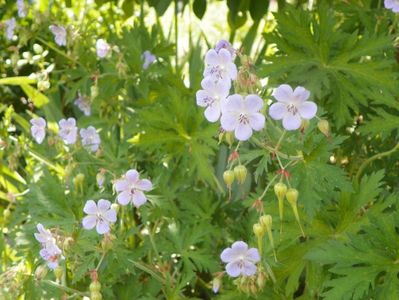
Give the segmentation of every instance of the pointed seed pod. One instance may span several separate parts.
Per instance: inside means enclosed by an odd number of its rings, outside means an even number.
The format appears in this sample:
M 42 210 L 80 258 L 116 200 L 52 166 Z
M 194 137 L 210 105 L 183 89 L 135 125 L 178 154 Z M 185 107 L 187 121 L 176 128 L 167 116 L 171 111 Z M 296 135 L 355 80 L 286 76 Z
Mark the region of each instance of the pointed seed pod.
M 291 188 L 287 191 L 286 196 L 286 197 L 291 206 L 296 206 L 296 205 L 298 198 L 298 190 Z
M 235 177 L 240 184 L 243 184 L 245 182 L 247 175 L 247 170 L 245 166 L 243 165 L 239 165 L 234 168 L 234 173 Z
M 317 125 L 319 130 L 327 137 L 331 136 L 330 135 L 330 129 L 329 122 L 326 120 L 323 119 L 319 121 Z
M 55 268 L 54 271 L 55 276 L 57 280 L 61 280 L 61 279 L 63 275 L 63 268 L 60 266 L 59 266 Z
M 259 220 L 261 225 L 263 226 L 266 231 L 267 229 L 272 227 L 272 219 L 271 215 L 265 215 L 261 216 Z
M 253 225 L 253 231 L 255 235 L 255 236 L 259 237 L 263 237 L 265 233 L 265 229 L 261 224 L 257 223 Z
M 91 283 L 89 287 L 91 293 L 100 292 L 101 289 L 101 285 L 99 281 L 95 281 L 91 282 Z
M 228 147 L 231 147 L 234 141 L 234 136 L 233 132 L 225 132 L 225 139 L 226 143 L 230 146 Z

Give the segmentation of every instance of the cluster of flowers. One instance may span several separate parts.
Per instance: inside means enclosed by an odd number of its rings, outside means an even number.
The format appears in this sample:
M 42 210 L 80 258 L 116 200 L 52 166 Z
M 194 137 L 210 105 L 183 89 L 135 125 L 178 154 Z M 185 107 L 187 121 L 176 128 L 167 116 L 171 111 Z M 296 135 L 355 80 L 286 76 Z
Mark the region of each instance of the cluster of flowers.
M 153 187 L 151 181 L 147 179 L 141 179 L 137 170 L 131 169 L 120 179 L 116 180 L 114 184 L 114 188 L 117 193 L 117 202 L 121 205 L 125 206 L 131 203 L 138 208 L 148 201 L 144 193 L 144 192 L 152 190 Z M 117 219 L 116 206 L 112 205 L 110 201 L 101 198 L 97 203 L 92 200 L 88 200 L 85 205 L 83 211 L 88 215 L 82 219 L 82 224 L 85 229 L 90 230 L 96 227 L 97 233 L 104 234 L 109 232 L 111 223 L 115 223 Z
M 66 119 L 59 120 L 59 131 L 58 136 L 63 140 L 65 144 L 71 145 L 76 143 L 77 137 L 78 129 L 76 125 L 76 120 L 73 118 Z M 93 126 L 90 126 L 85 129 L 84 128 L 80 129 L 80 134 L 82 145 L 89 151 L 94 152 L 98 150 L 100 145 L 101 141 L 100 137 L 96 130 Z M 46 135 L 46 122 L 44 118 L 38 117 L 40 118 L 34 118 L 30 120 L 31 125 L 31 134 L 38 144 L 42 143 Z
M 40 256 L 46 261 L 49 268 L 53 270 L 58 267 L 60 259 L 64 259 L 61 249 L 57 246 L 56 241 L 51 232 L 45 228 L 40 222 L 37 226 L 38 233 L 35 233 L 34 235 L 37 241 L 41 244 L 42 248 L 40 251 Z

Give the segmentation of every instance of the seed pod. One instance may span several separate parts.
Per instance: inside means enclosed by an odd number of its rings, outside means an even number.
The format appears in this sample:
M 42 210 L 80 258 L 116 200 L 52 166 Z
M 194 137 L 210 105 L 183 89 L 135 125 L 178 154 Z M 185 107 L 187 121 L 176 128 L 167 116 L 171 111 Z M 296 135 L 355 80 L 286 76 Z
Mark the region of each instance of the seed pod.
M 102 300 L 102 296 L 101 293 L 97 292 L 92 292 L 90 296 L 90 300 Z
M 65 250 L 69 250 L 72 245 L 74 242 L 73 238 L 72 237 L 68 237 L 64 240 L 63 245 L 63 249 Z
M 298 190 L 291 188 L 287 190 L 286 197 L 291 206 L 296 206 L 296 205 L 298 198 Z
M 260 220 L 260 224 L 263 226 L 266 231 L 267 229 L 272 227 L 272 219 L 271 215 L 264 215 L 262 216 L 261 216 L 259 220 Z
M 117 213 L 119 211 L 119 207 L 120 207 L 117 203 L 113 203 L 111 206 L 111 209 L 115 210 Z
M 97 293 L 95 292 L 99 293 L 101 289 L 101 285 L 99 281 L 95 281 L 91 282 L 91 283 L 89 287 L 91 293 Z
M 284 183 L 280 182 L 275 185 L 274 184 L 274 189 L 275 195 L 276 195 L 278 199 L 284 199 L 285 196 L 287 191 L 287 187 Z
M 221 284 L 221 280 L 219 276 L 218 276 L 214 278 L 212 282 L 212 289 L 215 294 L 217 294 L 220 288 Z
M 234 171 L 230 170 L 226 170 L 223 174 L 223 178 L 225 183 L 228 188 L 230 188 L 232 184 L 233 183 L 235 178 L 235 174 Z
M 243 184 L 245 181 L 247 174 L 247 170 L 245 166 L 243 165 L 239 165 L 234 168 L 234 171 L 235 177 L 240 184 Z
M 63 275 L 63 268 L 60 266 L 59 266 L 55 268 L 54 271 L 55 276 L 57 280 L 61 280 L 61 279 Z
M 327 137 L 331 136 L 330 135 L 330 129 L 329 122 L 327 120 L 323 120 L 323 119 L 319 121 L 317 125 L 319 130 Z
M 263 237 L 264 233 L 265 233 L 265 229 L 261 224 L 257 223 L 253 225 L 253 230 L 254 234 L 258 237 Z
M 37 267 L 35 271 L 35 277 L 37 280 L 41 280 L 42 279 L 47 275 L 48 269 L 48 268 L 43 265 L 41 265 Z
M 10 209 L 6 208 L 5 210 L 4 208 L 3 215 L 4 219 L 7 220 L 10 216 L 11 214 Z
M 229 146 L 230 147 L 231 147 L 234 141 L 234 136 L 233 132 L 225 132 L 225 140 Z
M 308 128 L 310 123 L 310 121 L 306 119 L 303 119 L 300 127 L 300 131 L 302 132 Z

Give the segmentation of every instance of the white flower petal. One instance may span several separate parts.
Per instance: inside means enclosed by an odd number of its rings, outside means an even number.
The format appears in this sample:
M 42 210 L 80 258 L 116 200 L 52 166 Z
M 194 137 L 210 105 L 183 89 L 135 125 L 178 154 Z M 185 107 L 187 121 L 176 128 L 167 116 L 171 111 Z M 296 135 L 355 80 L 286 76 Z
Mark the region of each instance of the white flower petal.
M 231 262 L 226 265 L 226 271 L 229 276 L 234 277 L 238 277 L 240 275 L 241 271 L 241 269 L 238 263 L 235 262 Z
M 265 117 L 263 114 L 259 113 L 254 113 L 250 115 L 249 116 L 249 123 L 252 128 L 257 131 L 258 131 L 264 128 L 265 122 Z
M 153 187 L 151 181 L 147 179 L 141 179 L 143 180 L 139 180 L 136 184 L 136 187 L 139 189 L 144 191 L 148 191 L 152 190 Z
M 236 241 L 236 242 L 232 244 L 232 248 L 234 251 L 245 252 L 248 250 L 248 246 L 247 243 L 246 243 L 242 241 Z
M 317 105 L 313 102 L 309 101 L 305 101 L 298 106 L 298 110 L 301 117 L 305 119 L 311 119 L 316 115 L 317 109 Z
M 226 112 L 222 114 L 221 119 L 221 124 L 222 128 L 226 131 L 233 131 L 236 127 L 238 123 L 238 118 L 235 113 L 227 112 Z
M 89 215 L 89 216 L 84 217 L 82 221 L 82 224 L 85 229 L 89 230 L 93 229 L 96 225 L 97 221 L 97 217 L 93 215 Z
M 137 170 L 133 169 L 129 170 L 128 170 L 126 174 L 126 177 L 130 183 L 134 183 L 138 181 L 139 177 L 139 174 Z
M 111 209 L 109 210 L 103 214 L 104 217 L 108 222 L 115 223 L 117 219 L 117 215 L 115 210 Z
M 278 102 L 276 102 L 271 105 L 269 109 L 269 114 L 272 119 L 277 120 L 281 120 L 287 113 L 287 104 Z
M 254 113 L 259 111 L 263 106 L 263 101 L 258 95 L 254 94 L 249 94 L 251 95 L 246 96 L 245 101 L 245 105 L 244 103 L 247 112 L 251 112 Z
M 209 106 L 208 106 L 204 112 L 204 114 L 206 118 L 209 122 L 215 122 L 219 119 L 220 115 L 220 106 L 216 104 L 214 104 Z
M 205 59 L 206 64 L 215 65 L 219 64 L 219 58 L 217 53 L 214 49 L 210 49 L 206 54 Z
M 244 101 L 241 95 L 237 94 L 234 94 L 228 97 L 227 97 L 226 101 L 223 106 L 222 111 L 240 112 L 240 114 L 243 110 L 244 106 Z
M 231 55 L 229 51 L 223 48 L 219 50 L 218 54 L 220 63 L 225 65 L 231 62 L 232 60 L 232 59 Z
M 145 203 L 146 203 L 147 200 L 146 197 L 142 191 L 136 190 L 134 194 L 133 193 L 132 201 L 134 206 L 138 208 Z
M 129 189 L 129 182 L 125 179 L 121 179 L 117 180 L 114 184 L 114 187 L 117 192 L 124 191 Z
M 215 83 L 214 79 L 211 77 L 206 77 L 201 81 L 201 85 L 204 90 L 210 90 L 214 89 Z
M 129 204 L 129 203 L 131 200 L 131 196 L 132 196 L 130 192 L 131 191 L 124 191 L 119 194 L 118 193 L 117 199 L 118 203 L 124 206 L 125 205 Z
M 243 141 L 247 140 L 251 137 L 253 132 L 251 126 L 248 124 L 241 124 L 239 123 L 235 129 L 235 136 L 238 140 Z
M 98 211 L 101 213 L 105 213 L 110 207 L 111 206 L 111 202 L 107 200 L 103 199 L 101 199 L 98 201 L 97 208 L 98 206 Z
M 208 105 L 208 102 L 206 101 L 210 96 L 208 91 L 204 90 L 200 90 L 196 92 L 196 100 L 198 106 L 205 107 Z
M 293 92 L 292 87 L 286 84 L 282 84 L 273 91 L 272 96 L 274 96 L 278 101 L 286 103 L 290 101 L 292 101 L 291 100 L 293 96 Z
M 96 214 L 98 211 L 96 203 L 92 200 L 88 200 L 85 205 L 83 209 L 83 211 L 87 214 Z
M 235 260 L 236 258 L 235 252 L 230 248 L 225 248 L 227 249 L 224 249 L 220 256 L 221 260 L 226 263 L 228 263 Z
M 96 226 L 96 229 L 97 233 L 102 234 L 104 234 L 110 231 L 110 228 L 108 222 L 104 221 L 99 221 Z
M 246 261 L 244 261 L 244 265 L 242 269 L 242 273 L 246 276 L 250 276 L 255 275 L 256 271 L 257 270 L 255 265 L 253 263 Z
M 301 86 L 297 86 L 299 87 L 296 87 L 293 93 L 294 98 L 298 100 L 299 102 L 303 102 L 307 100 L 309 98 L 310 94 L 310 92 L 303 87 Z
M 255 248 L 250 248 L 246 253 L 246 258 L 251 261 L 254 262 L 259 262 L 260 260 L 260 256 L 258 250 Z
M 227 70 L 230 76 L 231 80 L 236 80 L 237 76 L 237 66 L 233 63 L 229 63 L 227 66 Z
M 299 114 L 294 115 L 290 113 L 289 113 L 285 115 L 283 119 L 283 127 L 287 130 L 294 130 L 298 129 L 301 125 L 301 119 L 299 115 Z

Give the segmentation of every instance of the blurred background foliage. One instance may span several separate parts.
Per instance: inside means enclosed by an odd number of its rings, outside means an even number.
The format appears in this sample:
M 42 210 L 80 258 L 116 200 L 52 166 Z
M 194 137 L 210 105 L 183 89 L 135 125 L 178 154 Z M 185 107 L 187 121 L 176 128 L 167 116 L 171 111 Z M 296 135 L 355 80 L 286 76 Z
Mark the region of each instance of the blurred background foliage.
M 96 267 L 104 247 L 98 234 L 81 230 L 82 207 L 87 199 L 114 199 L 112 181 L 134 167 L 156 184 L 149 197 L 151 202 L 138 210 L 127 207 L 121 208 L 113 240 L 99 269 L 103 299 L 209 299 L 214 297 L 210 283 L 215 273 L 222 270 L 219 257 L 220 251 L 236 239 L 255 244 L 252 227 L 259 215 L 252 205 L 278 170 L 273 157 L 252 140 L 240 147 L 241 160 L 249 170 L 244 186 L 234 185 L 230 203 L 222 177 L 231 150 L 226 143 L 218 144 L 218 126 L 207 122 L 195 102 L 195 92 L 200 88 L 205 52 L 223 37 L 252 59 L 262 86 L 260 93 L 267 102 L 273 88 L 282 83 L 301 85 L 310 90 L 322 116 L 329 120 L 332 134 L 328 139 L 320 133 L 312 122 L 304 132 L 289 133 L 280 150 L 291 155 L 302 154 L 306 159 L 289 168 L 293 184 L 300 192 L 300 212 L 307 238 L 300 238 L 296 222 L 288 206 L 283 235 L 274 229 L 278 261 L 274 261 L 271 246 L 267 246 L 263 254 L 271 265 L 276 279 L 268 278 L 265 288 L 254 296 L 239 293 L 231 279 L 224 278 L 218 299 L 392 299 L 399 299 L 398 262 L 398 153 L 390 150 L 398 144 L 398 54 L 397 50 L 398 16 L 383 7 L 383 1 L 373 0 L 340 1 L 193 0 L 107 1 L 38 0 L 25 2 L 30 11 L 26 18 L 18 18 L 15 36 L 11 42 L 0 34 L 0 203 L 2 234 L 0 241 L 0 299 L 59 299 L 88 297 L 89 271 Z M 100 154 L 91 155 L 81 147 L 66 148 L 51 132 L 42 146 L 31 142 L 29 120 L 34 116 L 43 116 L 53 131 L 61 117 L 76 117 L 80 129 L 91 125 L 99 129 L 102 141 Z M 57 229 L 63 237 L 71 237 L 74 243 L 65 245 L 66 271 L 65 285 L 55 282 L 53 273 L 40 274 L 39 244 L 34 240 L 33 233 L 38 222 Z M 64 25 L 68 30 L 67 47 L 58 47 L 48 27 L 53 24 Z M 99 61 L 95 54 L 95 40 L 105 38 L 114 49 L 111 57 Z M 259 139 L 273 145 L 279 138 L 282 130 L 269 119 L 267 132 L 260 133 Z M 0 21 L 16 17 L 15 1 L 0 0 Z M 264 210 L 278 220 L 277 201 L 270 190 L 264 199 Z M 79 93 L 91 102 L 91 116 L 86 116 L 73 104 Z M 158 58 L 147 70 L 143 70 L 141 55 L 147 49 Z M 106 170 L 105 189 L 98 189 L 95 178 L 102 168 Z M 39 83 L 43 78 L 51 83 L 49 89 L 39 91 Z M 35 53 L 34 44 L 40 45 L 44 52 Z

